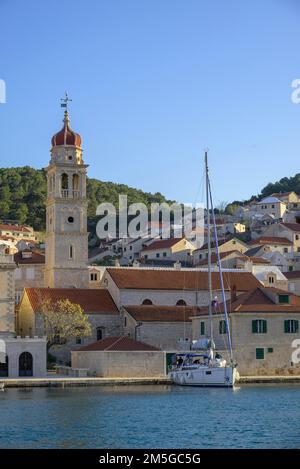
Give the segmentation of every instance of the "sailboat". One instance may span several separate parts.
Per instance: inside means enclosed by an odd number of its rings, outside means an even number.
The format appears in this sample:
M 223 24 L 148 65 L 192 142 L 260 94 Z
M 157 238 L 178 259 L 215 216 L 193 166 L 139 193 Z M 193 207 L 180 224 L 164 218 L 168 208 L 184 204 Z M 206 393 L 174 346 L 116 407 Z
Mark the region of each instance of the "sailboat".
M 205 339 L 201 339 L 193 343 L 190 351 L 176 355 L 176 364 L 174 364 L 169 374 L 170 379 L 176 384 L 186 386 L 233 387 L 240 377 L 237 369 L 237 365 L 234 361 L 233 356 L 232 343 L 228 317 L 227 304 L 224 287 L 223 275 L 220 257 L 217 232 L 211 188 L 208 164 L 208 156 L 206 151 L 205 153 L 206 191 L 207 229 L 208 255 L 208 272 L 209 304 L 210 336 Z M 211 220 L 212 222 L 214 235 L 218 268 L 220 279 L 220 284 L 224 309 L 224 319 L 226 324 L 226 328 L 229 358 L 229 363 L 217 352 L 214 341 L 213 320 L 213 314 L 214 302 L 212 289 L 211 260 Z

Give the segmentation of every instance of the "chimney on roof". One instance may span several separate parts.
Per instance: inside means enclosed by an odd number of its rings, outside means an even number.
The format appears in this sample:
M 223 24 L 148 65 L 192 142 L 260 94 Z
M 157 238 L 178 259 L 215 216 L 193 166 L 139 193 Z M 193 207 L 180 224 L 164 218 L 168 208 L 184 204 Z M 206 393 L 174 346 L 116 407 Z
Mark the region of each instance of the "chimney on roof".
M 137 269 L 140 265 L 140 262 L 138 260 L 134 260 L 132 265 L 134 266 L 132 267 L 137 267 Z
M 116 258 L 115 261 L 115 267 L 120 267 L 120 265 L 119 258 Z
M 174 264 L 174 269 L 176 270 L 180 270 L 181 268 L 181 264 L 178 259 Z

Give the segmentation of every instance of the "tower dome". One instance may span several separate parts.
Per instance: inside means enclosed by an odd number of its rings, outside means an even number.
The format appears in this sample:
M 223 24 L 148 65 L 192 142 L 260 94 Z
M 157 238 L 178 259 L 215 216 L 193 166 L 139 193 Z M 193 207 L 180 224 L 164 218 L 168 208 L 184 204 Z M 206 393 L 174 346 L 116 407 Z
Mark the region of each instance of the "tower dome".
M 70 121 L 67 109 L 64 114 L 64 117 L 63 121 L 64 125 L 62 129 L 52 137 L 52 147 L 59 146 L 64 146 L 69 145 L 79 147 L 81 148 L 81 139 L 80 135 L 74 132 L 70 127 Z

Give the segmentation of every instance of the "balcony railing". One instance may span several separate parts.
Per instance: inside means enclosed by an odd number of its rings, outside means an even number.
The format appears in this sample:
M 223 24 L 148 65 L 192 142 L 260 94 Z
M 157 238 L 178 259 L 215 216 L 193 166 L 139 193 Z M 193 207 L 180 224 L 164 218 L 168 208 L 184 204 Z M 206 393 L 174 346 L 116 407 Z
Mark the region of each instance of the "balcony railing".
M 76 198 L 80 197 L 80 192 L 79 190 L 75 190 L 63 189 L 61 191 L 61 197 L 64 198 Z

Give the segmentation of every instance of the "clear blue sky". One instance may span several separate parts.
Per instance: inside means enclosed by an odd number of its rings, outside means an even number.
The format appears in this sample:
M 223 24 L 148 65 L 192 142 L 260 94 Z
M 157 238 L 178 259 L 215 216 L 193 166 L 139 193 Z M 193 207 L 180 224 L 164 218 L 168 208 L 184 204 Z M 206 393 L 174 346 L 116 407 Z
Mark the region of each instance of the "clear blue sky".
M 148 191 L 160 191 L 168 197 L 187 203 L 195 200 L 203 172 L 202 149 L 209 147 L 212 173 L 217 201 L 242 199 L 258 192 L 267 183 L 300 171 L 300 106 L 291 102 L 291 81 L 300 77 L 300 9 L 297 0 L 94 0 L 80 1 L 0 0 L 0 78 L 7 82 L 7 103 L 0 106 L 0 166 L 19 166 L 27 164 L 40 168 L 48 164 L 51 135 L 61 128 L 62 112 L 58 102 L 67 89 L 73 101 L 70 107 L 72 128 L 82 135 L 86 163 L 90 164 L 89 175 L 107 181 L 121 182 Z

